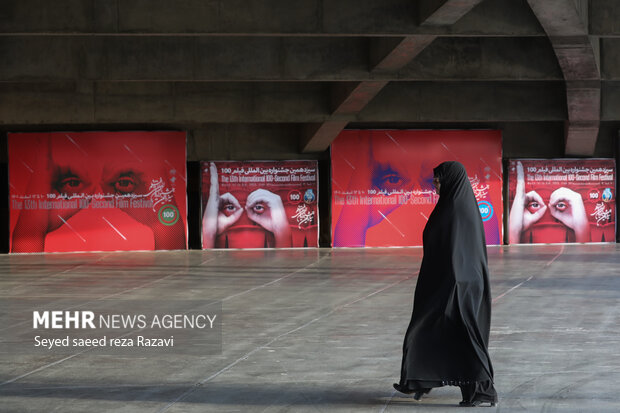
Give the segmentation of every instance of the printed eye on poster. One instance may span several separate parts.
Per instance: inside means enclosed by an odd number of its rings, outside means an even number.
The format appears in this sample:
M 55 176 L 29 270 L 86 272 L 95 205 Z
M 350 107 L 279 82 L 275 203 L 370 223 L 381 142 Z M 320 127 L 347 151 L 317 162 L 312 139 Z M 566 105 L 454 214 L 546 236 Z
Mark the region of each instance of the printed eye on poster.
M 509 243 L 562 243 L 615 242 L 616 224 L 616 211 L 615 164 L 613 159 L 514 159 L 509 162 Z
M 424 227 L 438 199 L 433 184 L 433 168 L 445 161 L 459 161 L 465 166 L 476 198 L 484 225 L 487 244 L 492 245 L 500 244 L 502 237 L 502 158 L 501 132 L 492 130 L 468 131 L 459 130 L 443 131 L 389 130 L 344 130 L 333 142 L 331 148 L 332 176 L 332 238 L 334 247 L 362 247 L 421 246 Z
M 267 248 L 318 247 L 318 163 L 314 161 L 220 161 L 212 162 L 202 161 L 201 165 L 202 173 L 202 241 L 203 249 L 218 248 Z
M 12 133 L 8 135 L 9 150 L 10 252 L 124 251 L 135 250 L 162 250 L 185 249 L 187 244 L 186 213 L 186 143 L 185 132 L 160 131 L 156 132 L 65 132 L 43 133 Z

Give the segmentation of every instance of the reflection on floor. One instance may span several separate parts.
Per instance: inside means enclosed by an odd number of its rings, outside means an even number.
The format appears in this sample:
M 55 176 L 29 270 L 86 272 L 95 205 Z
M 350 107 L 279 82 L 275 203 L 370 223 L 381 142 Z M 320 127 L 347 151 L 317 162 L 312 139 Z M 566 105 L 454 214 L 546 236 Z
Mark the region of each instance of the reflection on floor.
M 403 335 L 409 321 L 416 275 L 423 254 L 420 248 L 398 249 L 207 251 L 27 255 L 0 255 L 1 326 L 0 398 L 1 412 L 210 412 L 333 411 L 378 412 L 411 411 L 452 412 L 460 399 L 458 387 L 439 388 L 420 402 L 394 392 L 391 384 L 398 379 Z M 549 245 L 488 248 L 494 301 L 490 349 L 500 398 L 499 407 L 482 411 L 557 412 L 619 412 L 620 404 L 620 247 L 615 244 L 591 245 Z M 91 331 L 33 329 L 32 310 L 75 310 L 114 314 L 189 314 L 201 303 L 215 303 L 221 323 L 221 339 L 215 352 L 196 336 L 184 342 L 181 332 L 174 347 L 126 350 L 90 347 L 50 350 L 34 347 L 34 336 L 97 334 Z M 149 327 L 134 326 L 116 334 L 130 339 L 149 332 Z M 165 330 L 161 337 L 173 335 Z

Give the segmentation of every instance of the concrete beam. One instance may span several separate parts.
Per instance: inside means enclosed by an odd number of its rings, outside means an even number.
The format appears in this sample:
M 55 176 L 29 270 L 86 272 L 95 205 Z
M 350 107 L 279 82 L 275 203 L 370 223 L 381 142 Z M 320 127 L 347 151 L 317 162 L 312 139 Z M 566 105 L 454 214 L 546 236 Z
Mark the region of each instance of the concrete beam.
M 391 39 L 394 44 L 389 46 L 389 51 L 385 53 L 385 47 L 382 47 L 385 38 L 373 38 L 371 42 L 371 54 L 370 71 L 376 74 L 384 72 L 388 72 L 392 73 L 398 71 L 409 63 L 433 42 L 437 36 L 412 36 L 396 40 Z
M 590 34 L 598 36 L 603 36 L 616 37 L 620 35 L 620 26 L 618 23 L 620 20 L 620 3 L 616 0 L 590 0 L 590 7 L 589 20 Z
M 420 21 L 422 26 L 433 26 L 452 25 L 479 4 L 483 0 L 421 0 L 418 2 Z
M 606 122 L 620 122 L 620 81 L 603 81 L 601 87 L 601 121 Z
M 545 80 L 562 79 L 562 73 L 548 41 L 542 37 L 482 37 L 466 38 L 440 37 L 433 41 L 434 36 L 391 37 L 257 37 L 145 36 L 135 37 L 113 36 L 0 36 L 0 81 L 36 81 L 103 80 L 134 81 L 156 80 L 197 81 L 311 81 L 420 80 L 487 80 L 528 79 Z M 613 47 L 605 61 L 609 73 L 620 71 L 619 56 L 614 59 Z M 419 56 L 411 62 L 411 55 Z
M 333 113 L 330 119 L 320 126 L 310 125 L 305 128 L 306 132 L 313 132 L 313 134 L 306 133 L 300 140 L 300 148 L 302 152 L 318 152 L 326 150 L 332 142 L 346 126 L 349 120 L 354 118 L 385 86 L 389 82 L 385 81 L 367 81 L 359 83 L 350 89 L 350 93 L 344 94 L 341 87 L 336 87 L 336 90 L 331 94 L 339 96 L 338 98 L 332 98 L 332 101 L 340 101 Z
M 322 151 L 328 148 L 331 143 L 346 126 L 346 122 L 342 122 L 342 116 L 351 119 L 359 112 L 387 85 L 388 81 L 364 81 L 344 91 L 339 86 L 332 95 L 340 96 L 337 101 L 338 103 L 332 115 L 333 120 L 314 129 L 316 134 L 302 137 L 300 141 L 300 148 L 302 152 L 317 151 Z M 383 42 L 376 43 L 370 48 L 369 57 L 372 72 L 396 72 L 407 64 L 435 39 L 431 36 L 423 36 L 419 39 L 415 37 L 407 37 L 393 43 Z M 386 46 L 392 49 L 385 53 Z
M 428 34 L 435 35 L 544 35 L 535 19 L 531 17 L 522 0 L 496 0 L 484 2 L 475 9 L 475 15 L 464 25 L 460 25 L 458 34 L 445 27 L 433 26 L 419 27 L 417 2 L 410 0 L 343 0 L 335 1 L 313 0 L 250 0 L 242 2 L 226 0 L 186 0 L 179 2 L 164 0 L 123 0 L 115 1 L 65 0 L 60 3 L 47 0 L 1 0 L 0 5 L 0 32 L 18 34 L 123 34 L 132 36 L 146 34 L 184 35 L 188 34 L 215 35 L 227 34 L 232 35 L 389 35 L 404 36 Z M 459 1 L 449 0 L 452 9 Z M 510 24 L 518 20 L 518 25 Z
M 416 122 L 423 123 L 462 122 L 466 123 L 483 122 L 557 121 L 564 122 L 567 118 L 565 85 L 562 81 L 556 82 L 390 82 L 376 98 L 365 107 L 356 117 L 356 122 L 372 123 L 411 123 Z
M 370 45 L 370 71 L 375 73 L 390 72 L 396 72 L 409 63 L 433 42 L 437 36 L 430 35 L 422 36 L 408 36 L 397 42 L 392 39 L 385 41 L 376 41 Z M 474 8 L 482 0 L 421 0 L 418 4 L 418 10 L 419 22 L 421 26 L 450 26 Z M 363 82 L 359 84 L 336 110 L 334 116 L 344 113 L 350 115 L 363 110 L 366 105 L 372 100 L 388 82 Z M 346 125 L 345 123 L 340 130 L 332 125 L 319 127 L 315 136 L 311 136 L 302 140 L 301 151 L 307 151 L 311 148 L 326 149 Z M 327 133 L 333 134 L 330 139 Z M 321 142 L 324 146 L 318 145 L 317 142 Z
M 563 73 L 564 77 L 567 81 L 573 81 L 600 80 L 600 72 L 598 62 L 598 48 L 592 43 L 590 38 L 586 36 L 553 36 L 550 40 Z
M 363 109 L 385 86 L 389 82 L 385 81 L 367 81 L 358 83 L 355 87 L 354 86 L 348 94 L 341 99 L 341 101 L 334 111 L 332 116 L 337 116 L 341 115 L 348 116 L 353 116 Z
M 600 38 L 600 54 L 605 57 L 601 61 L 601 80 L 614 81 L 620 80 L 620 38 Z
M 588 34 L 587 17 L 587 5 L 585 11 L 582 2 L 584 0 L 529 0 L 527 1 L 549 37 L 566 36 L 582 36 Z
M 524 38 L 451 38 L 439 37 L 415 59 L 398 72 L 398 80 L 433 80 L 440 81 L 469 80 L 476 81 L 499 80 L 563 80 L 563 74 L 552 47 L 547 38 L 530 37 Z
M 530 6 L 548 35 L 553 46 L 566 82 L 568 117 L 565 136 L 566 140 L 566 155 L 593 156 L 598 136 L 598 125 L 600 121 L 600 72 L 598 64 L 598 57 L 599 47 L 592 44 L 592 40 L 588 35 L 588 2 L 584 0 L 528 0 Z M 591 82 L 591 86 L 586 88 L 576 85 L 585 82 Z
M 209 123 L 193 129 L 191 134 L 188 134 L 187 157 L 189 161 L 198 161 L 206 159 L 215 160 L 261 160 L 268 159 L 277 160 L 308 159 L 308 154 L 299 154 L 297 142 L 300 131 L 299 125 L 295 124 L 269 123 L 258 124 L 254 123 L 250 124 L 241 123 L 229 124 Z
M 451 122 L 558 121 L 563 122 L 567 117 L 565 84 L 559 81 L 543 82 L 390 82 L 361 111 L 354 113 L 359 107 L 349 99 L 343 100 L 338 116 L 326 98 L 331 92 L 329 83 L 312 82 L 293 84 L 286 82 L 222 82 L 218 83 L 172 82 L 94 82 L 18 83 L 0 82 L 0 125 L 34 125 L 57 124 L 71 125 L 106 124 L 160 124 L 193 125 L 209 123 L 248 123 L 319 124 L 335 122 L 322 130 L 333 131 L 333 126 L 343 127 L 344 122 L 388 123 L 405 122 Z M 316 142 L 305 142 L 305 146 L 325 149 L 330 139 L 317 138 Z M 606 99 L 620 102 L 620 87 L 606 94 Z M 362 95 L 363 88 L 358 86 L 352 95 Z
M 318 82 L 305 83 L 271 82 L 252 83 L 242 82 L 197 83 L 193 82 L 50 82 L 39 83 L 29 82 L 18 83 L 0 82 L 0 124 L 33 125 L 41 124 L 154 123 L 182 123 L 186 124 L 207 123 L 297 123 L 322 122 L 328 119 L 330 112 L 325 97 L 329 92 L 329 85 Z
M 308 124 L 304 126 L 300 140 L 300 148 L 302 153 L 321 152 L 327 149 L 331 144 L 335 138 L 346 126 L 350 122 L 346 121 L 329 121 L 319 124 Z
M 582 82 L 568 81 L 566 90 L 567 96 L 568 117 L 571 121 L 578 122 L 595 122 L 599 120 L 601 115 L 600 111 L 601 93 L 600 82 Z
M 594 152 L 596 144 L 596 140 L 591 137 L 599 135 L 599 121 L 593 121 L 591 122 L 572 122 L 567 124 L 565 136 L 566 136 L 565 153 L 567 155 L 579 155 L 592 156 Z

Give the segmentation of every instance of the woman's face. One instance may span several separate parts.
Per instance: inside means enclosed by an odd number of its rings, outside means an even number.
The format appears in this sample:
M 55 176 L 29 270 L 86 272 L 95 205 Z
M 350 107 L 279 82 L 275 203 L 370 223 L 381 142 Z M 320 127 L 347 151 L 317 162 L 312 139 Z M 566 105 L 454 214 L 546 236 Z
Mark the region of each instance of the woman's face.
M 436 192 L 439 196 L 441 183 L 439 177 L 435 176 L 433 178 L 433 184 Z

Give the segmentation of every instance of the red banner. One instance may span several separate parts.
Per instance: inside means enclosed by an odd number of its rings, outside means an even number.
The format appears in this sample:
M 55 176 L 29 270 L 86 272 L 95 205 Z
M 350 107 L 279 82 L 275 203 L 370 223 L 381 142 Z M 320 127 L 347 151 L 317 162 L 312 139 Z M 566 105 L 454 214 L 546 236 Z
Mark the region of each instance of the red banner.
M 186 248 L 186 173 L 185 132 L 58 132 L 54 133 L 35 133 L 9 134 L 10 233 L 11 239 L 11 252 L 39 252 L 180 249 Z
M 509 201 L 510 205 L 509 224 L 509 243 L 561 243 L 584 242 L 614 242 L 616 221 L 615 166 L 613 159 L 556 159 L 548 160 L 516 159 L 509 162 Z
M 487 243 L 492 245 L 501 243 L 502 197 L 501 131 L 422 131 L 400 130 L 345 130 L 334 141 L 331 148 L 332 160 L 332 244 L 337 247 L 388 246 L 422 246 L 422 232 L 428 218 L 438 199 L 432 184 L 433 168 L 445 161 L 455 160 L 461 162 L 466 168 L 484 221 Z
M 202 233 L 203 248 L 275 248 L 298 247 L 318 247 L 318 166 L 316 161 L 258 161 L 236 162 L 223 161 L 221 162 L 202 162 L 202 208 L 203 212 Z

